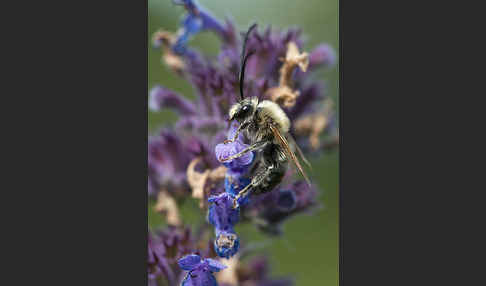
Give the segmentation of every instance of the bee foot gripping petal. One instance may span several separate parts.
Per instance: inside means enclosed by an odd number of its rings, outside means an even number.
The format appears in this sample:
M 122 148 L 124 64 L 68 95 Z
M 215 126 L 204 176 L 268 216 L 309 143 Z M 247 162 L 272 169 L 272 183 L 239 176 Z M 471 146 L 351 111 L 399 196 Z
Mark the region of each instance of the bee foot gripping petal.
M 233 178 L 230 176 L 226 176 L 225 179 L 224 183 L 225 191 L 233 196 L 237 196 L 239 192 L 247 186 L 251 181 L 249 178 L 242 178 L 244 177 L 237 178 Z
M 248 193 L 247 195 L 241 196 L 236 198 L 236 205 L 238 206 L 242 206 L 246 205 L 250 203 L 250 199 Z

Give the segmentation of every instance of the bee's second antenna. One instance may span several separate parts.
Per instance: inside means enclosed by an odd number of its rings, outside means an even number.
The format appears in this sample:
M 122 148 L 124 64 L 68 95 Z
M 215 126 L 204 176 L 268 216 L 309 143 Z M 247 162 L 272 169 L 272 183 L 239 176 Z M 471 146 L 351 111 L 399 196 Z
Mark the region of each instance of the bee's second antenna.
M 244 99 L 243 86 L 244 82 L 244 78 L 246 63 L 248 58 L 256 52 L 254 51 L 250 51 L 245 57 L 246 46 L 248 38 L 249 35 L 254 28 L 256 28 L 257 24 L 255 22 L 248 30 L 248 31 L 245 35 L 242 49 L 241 58 L 241 66 L 239 79 L 240 91 L 240 99 L 242 100 Z

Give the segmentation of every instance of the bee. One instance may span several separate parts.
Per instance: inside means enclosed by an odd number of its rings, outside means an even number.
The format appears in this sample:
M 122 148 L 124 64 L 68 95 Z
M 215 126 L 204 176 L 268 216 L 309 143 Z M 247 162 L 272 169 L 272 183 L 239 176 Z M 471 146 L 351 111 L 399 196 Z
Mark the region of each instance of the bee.
M 229 109 L 229 121 L 235 120 L 240 124 L 233 138 L 224 141 L 225 144 L 236 140 L 240 132 L 245 131 L 251 144 L 241 152 L 220 160 L 224 162 L 235 159 L 240 157 L 246 153 L 254 151 L 260 152 L 260 155 L 253 171 L 254 175 L 248 185 L 240 191 L 234 199 L 233 206 L 237 208 L 239 198 L 246 196 L 251 190 L 253 194 L 259 194 L 268 192 L 274 189 L 282 180 L 286 172 L 289 159 L 293 162 L 306 181 L 310 186 L 310 182 L 301 165 L 298 159 L 290 147 L 288 137 L 295 143 L 289 132 L 291 124 L 290 120 L 280 106 L 272 101 L 266 100 L 261 101 L 256 97 L 248 98 L 244 98 L 243 89 L 244 76 L 246 63 L 249 57 L 255 53 L 251 50 L 245 57 L 244 55 L 248 36 L 256 26 L 254 23 L 249 29 L 245 36 L 241 59 L 241 68 L 239 77 L 240 89 L 240 100 Z M 295 146 L 303 160 L 309 164 L 296 144 Z

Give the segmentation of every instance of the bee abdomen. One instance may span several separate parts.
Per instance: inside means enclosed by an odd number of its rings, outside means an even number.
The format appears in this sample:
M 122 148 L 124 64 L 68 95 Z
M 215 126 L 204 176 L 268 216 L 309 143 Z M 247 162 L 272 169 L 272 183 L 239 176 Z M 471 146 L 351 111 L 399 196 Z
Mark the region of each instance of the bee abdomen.
M 259 185 L 254 188 L 254 193 L 257 194 L 265 193 L 270 191 L 274 189 L 282 180 L 286 170 L 286 165 L 282 164 L 277 164 L 272 166 L 268 167 L 270 171 L 268 174 Z

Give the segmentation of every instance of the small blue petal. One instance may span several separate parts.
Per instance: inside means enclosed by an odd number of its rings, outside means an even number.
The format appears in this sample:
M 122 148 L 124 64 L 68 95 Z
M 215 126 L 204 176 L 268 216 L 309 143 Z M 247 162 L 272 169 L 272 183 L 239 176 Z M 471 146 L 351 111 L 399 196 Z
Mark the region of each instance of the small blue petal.
M 209 268 L 209 270 L 213 272 L 219 272 L 219 271 L 224 269 L 228 267 L 227 266 L 223 264 L 216 260 L 209 258 L 205 259 L 205 261 L 206 263 L 207 261 Z
M 199 32 L 203 26 L 203 21 L 198 17 L 197 17 L 190 14 L 182 21 L 182 24 L 184 28 L 186 33 L 190 35 L 193 35 Z
M 192 270 L 198 266 L 201 261 L 201 257 L 199 255 L 191 254 L 192 255 L 187 255 L 179 259 L 178 263 L 181 269 L 186 270 Z
M 207 12 L 200 9 L 199 14 L 199 15 L 203 21 L 203 29 L 212 30 L 215 32 L 219 33 L 221 36 L 224 32 L 224 29 L 220 22 L 218 21 L 211 15 Z
M 216 158 L 221 162 L 222 160 L 227 158 L 233 155 L 237 154 L 249 146 L 240 142 L 237 139 L 237 141 L 226 143 L 221 143 L 216 146 L 215 149 Z M 240 157 L 235 159 L 222 162 L 230 168 L 232 167 L 245 166 L 251 164 L 253 160 L 254 156 L 253 152 L 247 152 Z M 235 164 L 230 164 L 233 163 Z
M 187 45 L 189 41 L 193 36 L 201 31 L 203 24 L 202 20 L 198 17 L 189 14 L 182 22 L 183 30 L 182 28 L 181 33 L 178 37 L 177 40 L 172 49 L 175 53 L 181 55 L 185 53 L 187 48 Z

